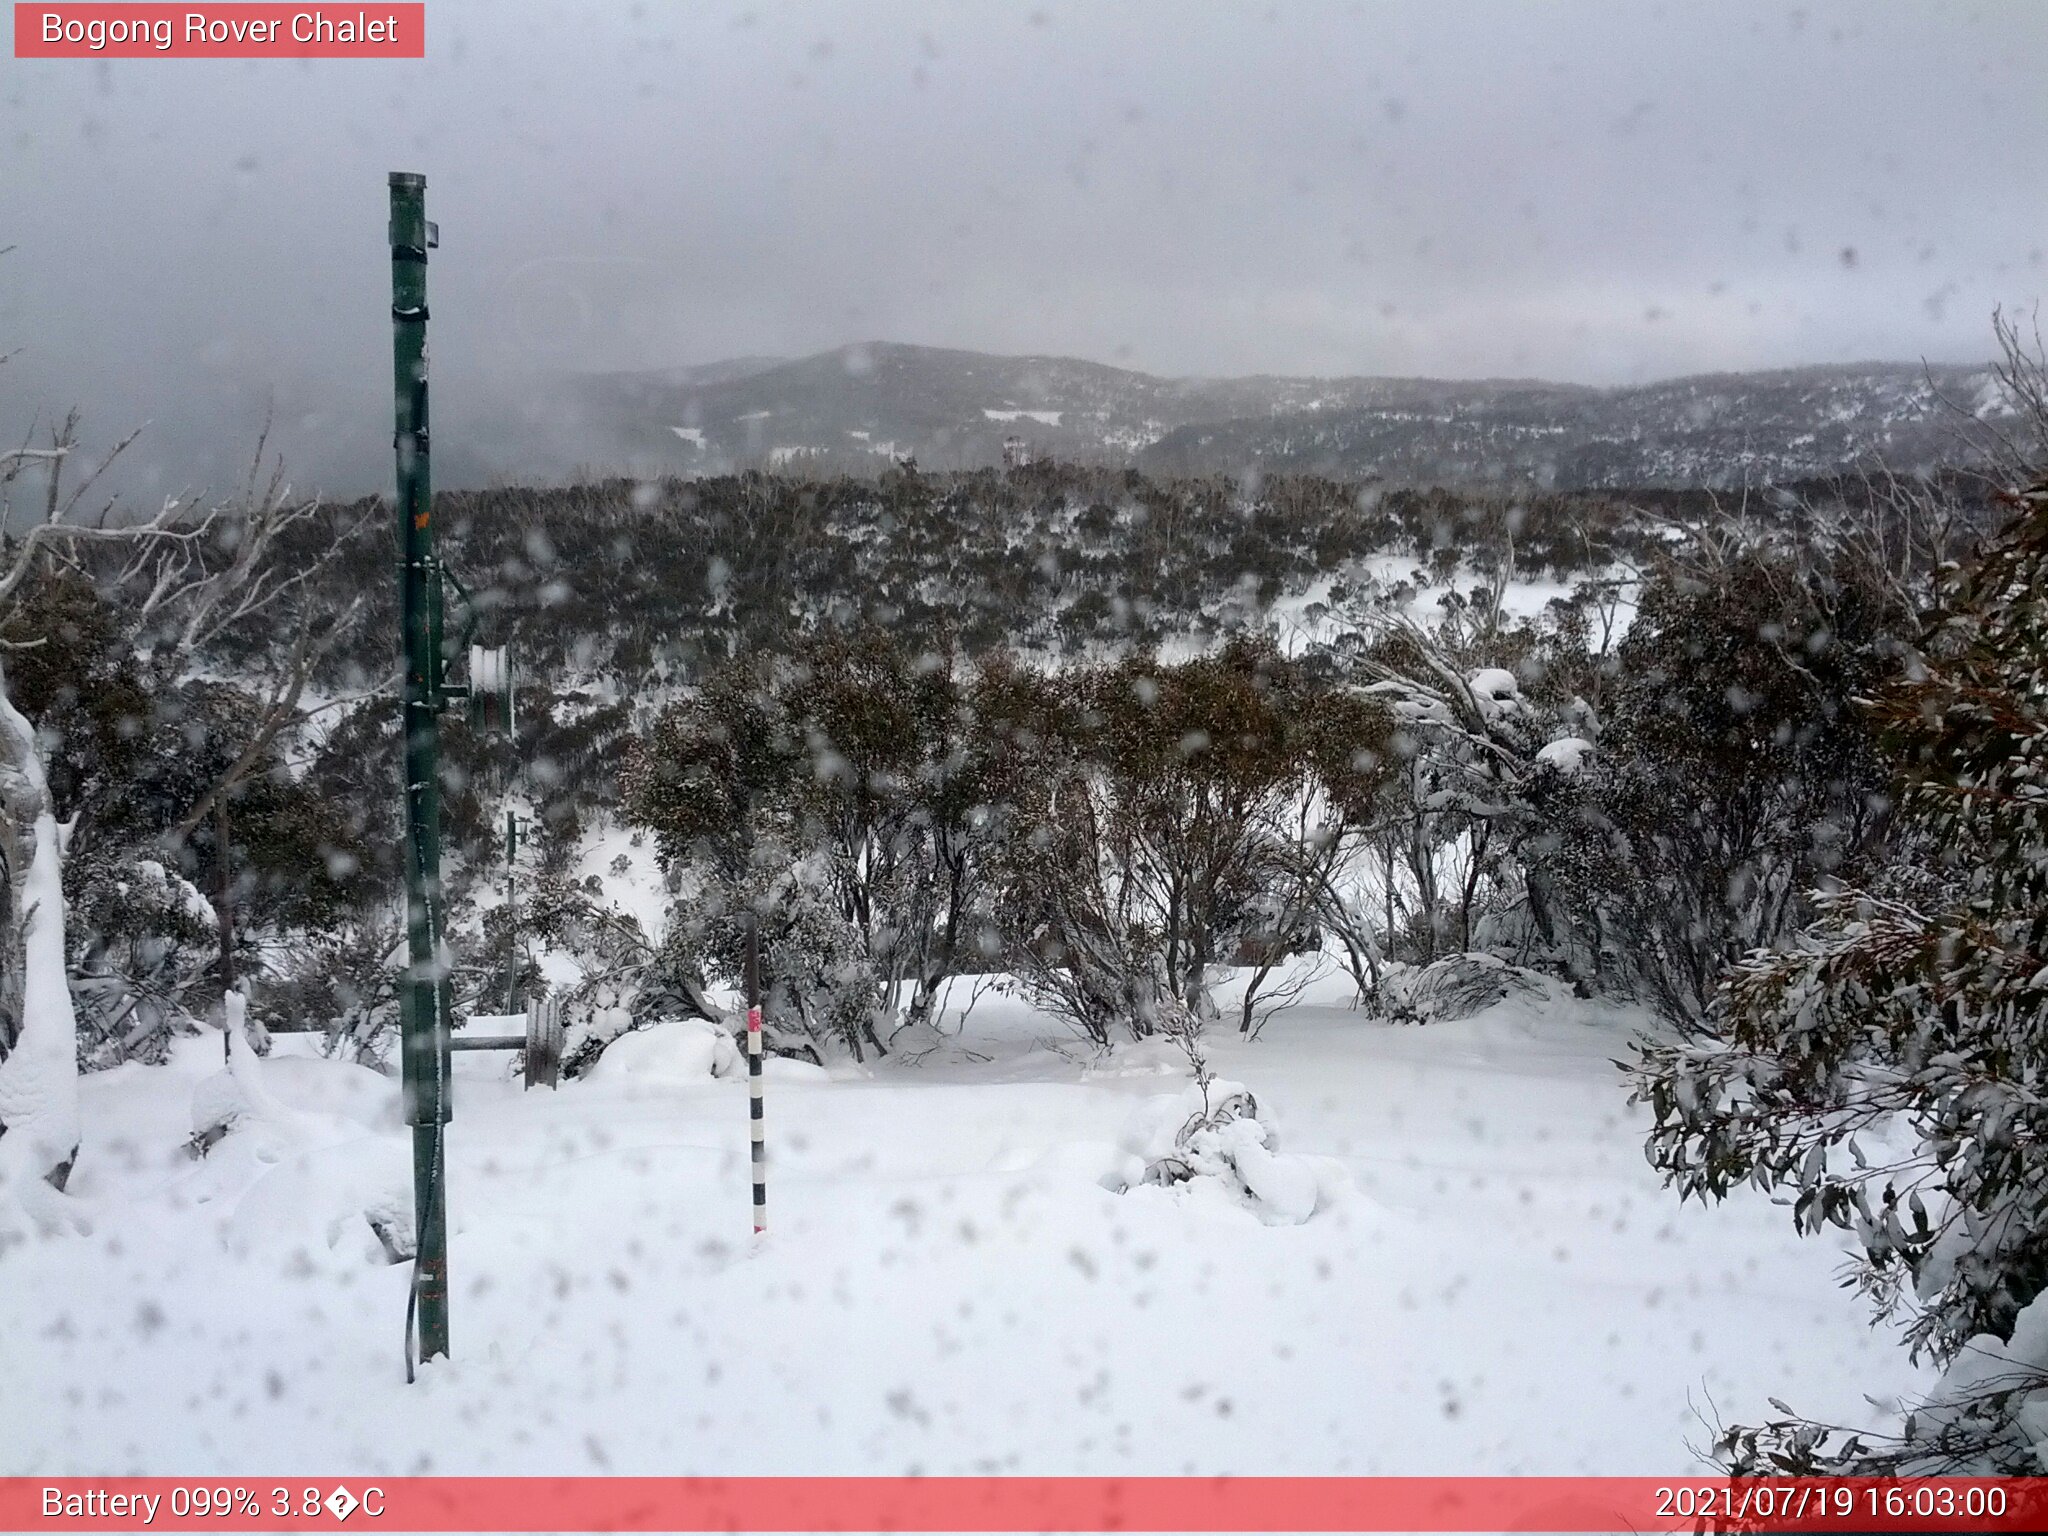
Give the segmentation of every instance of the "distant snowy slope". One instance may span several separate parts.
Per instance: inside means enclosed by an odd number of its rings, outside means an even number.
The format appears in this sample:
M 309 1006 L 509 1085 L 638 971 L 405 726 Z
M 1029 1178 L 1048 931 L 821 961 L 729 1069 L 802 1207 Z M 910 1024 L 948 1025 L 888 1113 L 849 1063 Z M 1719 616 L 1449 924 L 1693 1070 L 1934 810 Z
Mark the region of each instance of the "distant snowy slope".
M 746 359 L 702 368 L 582 377 L 565 385 L 565 405 L 585 427 L 589 461 L 692 474 L 800 458 L 822 470 L 857 469 L 908 454 L 927 468 L 969 468 L 1002 463 L 1005 439 L 1022 437 L 1031 453 L 1180 473 L 1240 472 L 1253 466 L 1456 486 L 1519 480 L 1558 487 L 1715 484 L 1827 474 L 1874 452 L 1903 469 L 1955 459 L 1961 410 L 2004 410 L 1990 369 L 1882 363 L 1693 377 L 1607 390 L 1526 380 L 1255 377 L 1177 380 L 1070 358 L 1002 356 L 875 342 L 793 360 Z

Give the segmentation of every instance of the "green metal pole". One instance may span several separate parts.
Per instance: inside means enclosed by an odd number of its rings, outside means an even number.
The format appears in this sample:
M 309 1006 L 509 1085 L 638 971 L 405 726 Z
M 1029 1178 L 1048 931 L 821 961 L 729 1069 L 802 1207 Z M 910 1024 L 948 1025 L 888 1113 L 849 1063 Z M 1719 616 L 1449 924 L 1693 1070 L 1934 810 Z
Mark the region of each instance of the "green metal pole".
M 508 809 L 506 815 L 505 843 L 506 855 L 506 906 L 507 926 L 506 1010 L 508 1014 L 518 1012 L 519 954 L 516 920 L 516 862 L 518 847 L 518 823 L 516 811 Z
M 429 444 L 426 273 L 429 228 L 424 213 L 424 176 L 395 172 L 389 177 L 393 309 L 395 435 L 404 675 L 404 764 L 407 829 L 406 859 L 408 966 L 401 985 L 402 1067 L 408 1118 L 413 1127 L 416 1242 L 415 1296 L 421 1361 L 449 1353 L 444 1142 L 449 1103 L 449 982 L 441 944 L 438 725 L 443 667 L 436 649 L 437 572 L 433 546 Z
M 226 794 L 216 800 L 215 812 L 216 852 L 218 866 L 217 883 L 217 925 L 220 944 L 220 966 L 224 991 L 223 1007 L 225 1011 L 225 994 L 236 986 L 233 962 L 234 938 L 230 857 L 231 841 Z M 224 1011 L 223 1021 L 224 1062 L 232 1063 L 232 1039 Z

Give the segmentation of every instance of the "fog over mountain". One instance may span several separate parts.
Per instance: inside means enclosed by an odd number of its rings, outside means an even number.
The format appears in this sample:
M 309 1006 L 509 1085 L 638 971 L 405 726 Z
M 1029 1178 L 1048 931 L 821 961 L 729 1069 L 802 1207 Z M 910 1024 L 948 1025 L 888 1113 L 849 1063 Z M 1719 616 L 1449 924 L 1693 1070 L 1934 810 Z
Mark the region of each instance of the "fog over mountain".
M 437 411 L 436 482 L 446 490 L 624 475 L 689 477 L 754 469 L 869 475 L 910 459 L 929 469 L 971 469 L 1047 458 L 1176 474 L 1304 472 L 1414 486 L 1584 488 L 1721 486 L 1816 478 L 1874 464 L 1909 473 L 1970 461 L 1983 422 L 1998 423 L 2012 410 L 1990 365 L 1871 363 L 1679 377 L 1647 384 L 1602 387 L 1537 380 L 1338 377 L 1169 378 L 1074 358 L 1018 357 L 874 341 L 795 359 L 741 358 L 697 367 L 560 375 L 498 393 L 457 392 Z M 344 495 L 383 489 L 390 449 L 381 418 L 319 410 L 271 419 L 273 442 L 299 480 Z M 173 409 L 128 450 L 147 468 L 132 475 L 124 459 L 106 479 L 115 489 L 153 488 L 166 461 L 187 466 L 187 480 L 166 493 L 232 485 L 245 473 L 262 415 L 245 435 L 205 432 Z
M 264 424 L 301 478 L 339 492 L 381 488 L 390 473 L 384 173 L 421 170 L 444 239 L 432 272 L 438 449 L 450 485 L 504 470 L 558 474 L 652 448 L 672 403 L 631 378 L 733 358 L 816 359 L 874 339 L 1008 356 L 1083 357 L 1157 379 L 1540 379 L 1610 388 L 1707 373 L 1887 362 L 1972 365 L 1990 355 L 1993 307 L 2027 312 L 2041 294 L 2048 181 L 2048 9 L 1903 7 L 1095 4 L 582 5 L 433 0 L 425 61 L 9 60 L 0 94 L 0 352 L 0 433 L 14 442 L 76 402 L 94 447 L 147 424 L 116 479 L 139 498 L 228 480 Z M 1377 387 L 1109 385 L 1096 420 L 1085 368 L 1060 366 L 1059 399 L 904 381 L 926 406 L 826 407 L 796 362 L 775 381 L 701 378 L 706 418 L 779 380 L 790 415 L 738 438 L 702 428 L 723 454 L 814 444 L 805 431 L 902 433 L 965 462 L 1000 445 L 988 408 L 1062 411 L 1048 450 L 1152 452 L 1177 463 L 1382 458 L 1426 470 L 1367 416 Z M 1514 431 L 1601 441 L 1624 425 L 1574 419 L 1568 390 L 1517 401 Z M 1827 444 L 1827 412 L 1896 416 L 1877 385 L 1770 430 Z M 1271 418 L 1321 400 L 1314 415 L 1273 435 Z M 1485 465 L 1494 449 L 1444 447 L 1450 460 Z
M 1825 475 L 1864 460 L 1912 471 L 1963 458 L 1970 414 L 2002 415 L 2009 407 L 1991 369 L 1874 364 L 1681 379 L 1605 389 L 1528 380 L 1457 381 L 1390 378 L 1168 379 L 1069 358 L 1024 358 L 871 343 L 791 361 L 749 360 L 715 368 L 592 376 L 563 391 L 592 460 L 634 473 L 708 473 L 753 466 L 871 471 L 908 456 L 931 468 L 974 468 L 1018 457 L 1136 465 L 1172 474 L 1292 470 L 1428 485 L 1532 484 L 1556 488 L 1724 484 Z M 495 464 L 468 467 L 502 479 L 549 471 L 530 435 Z

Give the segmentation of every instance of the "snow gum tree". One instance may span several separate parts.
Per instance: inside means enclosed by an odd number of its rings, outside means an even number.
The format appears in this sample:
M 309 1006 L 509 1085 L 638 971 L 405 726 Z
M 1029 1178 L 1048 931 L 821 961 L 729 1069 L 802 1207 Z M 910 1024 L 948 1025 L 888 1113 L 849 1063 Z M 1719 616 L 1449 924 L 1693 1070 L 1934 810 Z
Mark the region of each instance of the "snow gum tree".
M 1382 706 L 1335 688 L 1265 642 L 1239 639 L 1210 655 L 1171 665 L 1144 658 L 1049 679 L 1039 767 L 1007 841 L 1004 912 L 1014 968 L 1042 1003 L 1103 1044 L 1120 1028 L 1144 1037 L 1182 1014 L 1205 1020 L 1216 1011 L 1208 991 L 1214 970 L 1253 952 L 1256 991 L 1279 951 L 1306 943 L 1335 851 L 1363 812 L 1388 761 L 1389 714 Z
M 1844 883 L 1819 899 L 1819 915 L 1790 943 L 1743 959 L 1716 1000 L 1705 1039 L 1644 1047 L 1634 1069 L 1635 1094 L 1655 1115 L 1648 1155 L 1683 1196 L 1718 1200 L 1745 1183 L 1778 1195 L 1805 1234 L 1839 1229 L 1856 1240 L 1858 1282 L 1883 1310 L 1913 1297 L 1910 1344 L 1949 1369 L 1932 1396 L 1891 1433 L 1858 1432 L 1792 1418 L 1728 1432 L 1719 1449 L 1740 1470 L 2040 1473 L 2048 1384 L 2048 940 L 2048 482 L 2019 496 L 2020 515 L 1969 570 L 1951 576 L 1920 651 L 1874 703 L 1904 769 L 1896 833 L 1899 855 L 1865 884 Z
M 630 757 L 625 784 L 629 813 L 656 832 L 668 863 L 696 871 L 702 888 L 677 909 L 677 959 L 738 979 L 748 923 L 759 923 L 771 1012 L 801 1022 L 815 1045 L 830 1040 L 858 1054 L 883 1051 L 896 1028 L 930 1022 L 940 989 L 964 961 L 985 950 L 988 854 L 997 822 L 1012 797 L 1017 760 L 985 712 L 1002 710 L 1010 686 L 998 668 L 965 679 L 951 654 L 912 650 L 874 629 L 814 636 L 783 661 L 759 670 L 737 662 L 715 670 L 697 695 L 666 712 Z
M 202 820 L 253 775 L 261 775 L 300 718 L 299 698 L 317 660 L 350 629 L 356 601 L 318 610 L 305 600 L 327 557 L 285 563 L 280 545 L 317 516 L 318 502 L 293 497 L 280 472 L 261 482 L 262 444 L 240 498 L 191 511 L 168 499 L 154 516 L 122 520 L 111 504 L 83 504 L 109 459 L 66 484 L 64 471 L 79 449 L 75 411 L 41 445 L 0 452 L 0 571 L 0 662 L 15 662 L 28 688 L 16 698 L 8 671 L 0 668 L 0 1173 L 32 1207 L 64 1189 L 80 1147 L 76 1073 L 94 1045 L 132 1042 L 142 990 L 100 969 L 113 986 L 80 992 L 94 1028 L 81 1030 L 79 959 L 106 936 L 76 922 L 82 911 L 130 923 L 146 967 L 163 974 L 162 957 L 213 911 L 171 867 Z M 151 728 L 165 722 L 159 699 L 184 693 L 224 647 L 252 645 L 242 673 L 259 681 L 223 761 L 165 805 L 151 793 L 178 779 L 149 773 Z M 150 1033 L 186 1014 L 172 985 L 142 1015 Z M 80 902 L 81 894 L 122 897 L 149 886 L 163 900 Z M 17 493 L 34 485 L 41 493 L 24 507 Z
M 1579 966 L 1593 977 L 1642 993 L 1672 1019 L 1688 1025 L 1701 1018 L 1728 964 L 1756 946 L 1780 942 L 1809 916 L 1808 893 L 1822 881 L 1850 878 L 1881 853 L 1891 786 L 1875 723 L 1857 702 L 1895 673 L 1913 618 L 1888 593 L 1822 553 L 1748 547 L 1710 565 L 1666 568 L 1645 584 L 1638 619 L 1620 645 L 1604 689 L 1598 755 L 1583 773 L 1540 777 L 1530 785 L 1543 832 L 1523 842 L 1523 863 L 1570 935 Z
M 1169 668 L 1138 660 L 1096 675 L 1086 689 L 1089 724 L 1083 746 L 1105 794 L 1111 849 L 1158 934 L 1166 977 L 1185 1008 L 1201 1017 L 1214 1011 L 1207 994 L 1210 970 L 1233 959 L 1239 939 L 1258 922 L 1259 894 L 1275 872 L 1269 831 L 1277 804 L 1298 794 L 1307 769 L 1287 704 L 1293 677 L 1276 654 L 1249 642 L 1234 641 L 1219 653 Z
M 1425 962 L 1476 946 L 1475 917 L 1484 892 L 1518 886 L 1512 850 L 1527 819 L 1523 788 L 1539 767 L 1538 752 L 1560 729 L 1595 734 L 1595 727 L 1567 702 L 1540 700 L 1524 689 L 1522 674 L 1543 676 L 1532 652 L 1536 636 L 1525 629 L 1510 636 L 1491 626 L 1478 638 L 1424 630 L 1403 621 L 1386 627 L 1362 660 L 1365 693 L 1389 708 L 1400 726 L 1391 743 L 1396 764 L 1391 795 L 1383 809 L 1381 843 L 1390 864 L 1398 859 L 1411 900 L 1414 957 Z M 1397 883 L 1390 873 L 1384 887 L 1390 899 Z M 1385 927 L 1393 930 L 1397 920 L 1390 910 Z

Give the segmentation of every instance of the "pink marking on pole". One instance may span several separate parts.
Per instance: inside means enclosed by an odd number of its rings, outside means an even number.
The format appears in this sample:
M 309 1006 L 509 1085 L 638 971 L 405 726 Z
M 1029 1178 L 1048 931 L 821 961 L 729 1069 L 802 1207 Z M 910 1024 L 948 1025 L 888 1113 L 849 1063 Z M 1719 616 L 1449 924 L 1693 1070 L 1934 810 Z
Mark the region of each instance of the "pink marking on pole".
M 756 1006 L 749 1009 L 747 1025 L 749 1033 L 758 1033 L 762 1026 L 762 1017 L 760 1007 Z

